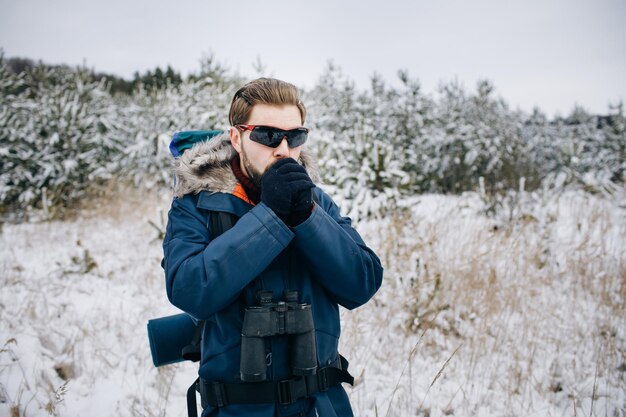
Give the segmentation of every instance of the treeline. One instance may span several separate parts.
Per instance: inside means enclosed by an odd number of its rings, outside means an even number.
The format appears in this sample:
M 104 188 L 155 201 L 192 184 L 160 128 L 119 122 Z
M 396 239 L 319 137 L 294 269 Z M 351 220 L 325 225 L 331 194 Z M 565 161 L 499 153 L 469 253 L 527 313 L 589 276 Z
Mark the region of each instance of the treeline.
M 475 91 L 468 91 L 457 83 L 443 84 L 434 95 L 424 94 L 418 79 L 411 78 L 407 72 L 398 72 L 400 86 L 394 87 L 373 76 L 369 90 L 359 91 L 341 71 L 331 65 L 308 95 L 307 103 L 311 103 L 311 122 L 322 134 L 318 150 L 326 178 L 349 203 L 353 216 L 369 215 L 384 210 L 400 198 L 421 193 L 460 193 L 479 189 L 487 195 L 500 195 L 513 191 L 558 190 L 568 187 L 580 187 L 592 192 L 612 192 L 616 184 L 623 184 L 626 176 L 626 128 L 623 103 L 611 106 L 607 115 L 593 115 L 578 106 L 566 117 L 549 118 L 537 108 L 530 114 L 510 109 L 505 101 L 495 95 L 494 86 L 488 81 L 479 81 Z
M 314 87 L 304 93 L 310 116 L 306 125 L 312 128 L 310 147 L 319 157 L 323 178 L 355 217 L 380 214 L 404 197 L 426 192 L 457 193 L 480 188 L 491 195 L 522 189 L 529 191 L 548 188 L 581 187 L 596 192 L 608 192 L 625 181 L 626 129 L 622 104 L 610 108 L 607 115 L 592 115 L 577 107 L 568 117 L 549 119 L 538 109 L 531 114 L 510 110 L 488 81 L 481 81 L 473 92 L 455 83 L 444 84 L 435 94 L 424 93 L 418 80 L 399 72 L 400 86 L 391 86 L 374 76 L 369 88 L 361 91 L 336 67 L 329 65 Z M 180 130 L 228 128 L 227 113 L 233 92 L 246 81 L 208 56 L 201 64 L 199 73 L 181 80 L 172 69 L 135 76 L 136 83 L 128 90 L 116 89 L 113 77 L 98 77 L 90 69 L 19 62 L 0 57 L 0 211 L 6 216 L 23 216 L 42 209 L 50 217 L 59 216 L 109 186 L 112 180 L 149 188 L 171 185 L 171 160 L 167 145 L 173 133 Z M 148 81 L 156 75 L 160 81 Z
M 119 93 L 129 95 L 133 94 L 140 87 L 147 89 L 162 89 L 170 85 L 179 86 L 183 81 L 183 76 L 168 65 L 164 70 L 157 66 L 154 70 L 147 70 L 143 73 L 136 71 L 130 80 L 111 74 L 96 71 L 85 68 L 73 68 L 67 65 L 53 65 L 47 64 L 41 61 L 37 61 L 27 58 L 13 57 L 6 59 L 5 64 L 8 69 L 14 75 L 35 73 L 38 72 L 46 72 L 57 69 L 63 71 L 70 71 L 74 70 L 83 72 L 91 82 L 96 82 L 105 81 L 108 86 L 108 90 L 111 94 L 115 94 Z M 191 75 L 187 78 L 197 77 L 197 75 Z

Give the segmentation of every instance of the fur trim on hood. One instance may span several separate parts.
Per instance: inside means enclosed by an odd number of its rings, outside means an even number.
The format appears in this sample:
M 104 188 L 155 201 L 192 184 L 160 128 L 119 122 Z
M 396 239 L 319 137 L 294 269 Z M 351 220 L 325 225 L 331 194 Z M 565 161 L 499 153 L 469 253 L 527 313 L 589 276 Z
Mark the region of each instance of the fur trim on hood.
M 196 143 L 192 148 L 188 149 L 179 157 L 174 159 L 174 173 L 175 177 L 174 196 L 178 198 L 188 194 L 196 194 L 202 191 L 232 193 L 238 182 L 232 170 L 230 162 L 237 154 L 236 150 L 232 147 L 229 137 L 229 133 L 225 132 L 205 142 Z M 314 157 L 303 149 L 298 162 L 304 166 L 314 183 L 319 183 L 320 179 L 318 167 Z

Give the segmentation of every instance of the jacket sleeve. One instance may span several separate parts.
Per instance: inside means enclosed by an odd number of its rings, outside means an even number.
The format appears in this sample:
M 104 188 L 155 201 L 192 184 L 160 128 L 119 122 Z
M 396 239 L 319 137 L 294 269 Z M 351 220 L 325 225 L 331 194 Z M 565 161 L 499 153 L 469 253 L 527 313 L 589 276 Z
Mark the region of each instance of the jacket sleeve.
M 303 223 L 294 228 L 295 236 L 294 243 L 311 267 L 312 274 L 316 279 L 338 303 L 349 309 L 353 309 L 365 303 L 374 295 L 381 285 L 382 281 L 383 269 L 379 259 L 373 251 L 368 248 L 356 230 L 352 227 L 350 218 L 340 216 L 339 208 L 326 194 L 316 189 L 320 197 L 310 217 Z
M 291 241 L 295 235 L 268 207 L 261 203 L 242 216 L 233 227 L 211 241 L 209 232 L 207 215 L 196 208 L 195 200 L 191 195 L 174 200 L 168 215 L 168 223 L 163 245 L 164 252 L 167 295 L 171 303 L 197 319 L 207 319 L 212 315 L 232 303 L 248 283 L 258 276 Z

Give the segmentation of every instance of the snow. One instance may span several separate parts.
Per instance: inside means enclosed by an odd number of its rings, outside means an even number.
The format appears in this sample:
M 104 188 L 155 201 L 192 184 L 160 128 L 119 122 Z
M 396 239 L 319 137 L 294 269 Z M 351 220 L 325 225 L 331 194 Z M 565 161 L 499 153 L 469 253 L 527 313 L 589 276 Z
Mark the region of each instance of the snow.
M 503 203 L 495 213 L 486 212 L 490 202 L 476 192 L 459 196 L 425 195 L 398 200 L 394 214 L 358 223 L 357 228 L 379 255 L 385 267 L 385 283 L 373 300 L 355 311 L 342 311 L 341 353 L 349 359 L 356 384 L 347 389 L 357 416 L 626 416 L 626 201 L 623 190 L 611 196 L 590 195 L 581 191 L 550 194 L 521 193 Z M 159 232 L 170 201 L 166 193 L 128 194 L 86 211 L 72 220 L 2 225 L 0 253 L 0 415 L 10 415 L 13 407 L 22 416 L 186 416 L 185 394 L 197 371 L 196 364 L 186 363 L 156 369 L 152 366 L 146 331 L 146 320 L 178 312 L 166 300 L 162 270 Z
M 385 267 L 384 285 L 371 302 L 355 311 L 343 311 L 342 350 L 358 383 L 348 390 L 357 416 L 626 416 L 626 263 L 625 120 L 623 105 L 611 106 L 608 116 L 590 115 L 578 107 L 566 118 L 549 119 L 538 110 L 529 115 L 510 110 L 485 80 L 472 93 L 457 83 L 446 83 L 435 96 L 423 94 L 419 81 L 403 73 L 401 86 L 393 87 L 374 76 L 369 90 L 360 91 L 332 63 L 313 88 L 304 92 L 311 132 L 310 149 L 318 158 L 325 187 L 379 255 Z M 111 94 L 104 82 L 92 82 L 84 70 L 41 68 L 29 74 L 13 75 L 0 55 L 0 153 L 3 157 L 0 177 L 0 416 L 88 415 L 93 416 L 185 416 L 185 390 L 195 378 L 197 365 L 189 363 L 153 369 L 146 334 L 146 320 L 178 312 L 166 300 L 160 261 L 164 216 L 170 202 L 169 191 L 162 191 L 172 180 L 168 138 L 177 130 L 227 128 L 226 116 L 234 92 L 244 81 L 238 75 L 209 69 L 206 75 L 155 91 L 140 88 L 128 96 Z M 136 187 L 118 195 L 110 191 L 130 184 Z

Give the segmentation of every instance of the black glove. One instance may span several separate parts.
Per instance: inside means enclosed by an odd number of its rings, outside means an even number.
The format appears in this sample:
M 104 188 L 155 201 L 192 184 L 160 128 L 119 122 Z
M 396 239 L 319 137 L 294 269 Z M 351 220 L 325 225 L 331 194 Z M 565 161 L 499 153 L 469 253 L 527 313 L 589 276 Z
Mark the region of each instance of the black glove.
M 278 217 L 290 226 L 294 226 L 304 221 L 310 215 L 311 207 L 311 189 L 314 185 L 304 168 L 292 158 L 285 158 L 278 161 L 268 168 L 261 179 L 261 201 L 274 211 Z M 308 198 L 308 207 L 306 207 Z
M 304 222 L 310 215 L 312 211 L 312 192 L 311 188 L 308 188 L 295 194 L 292 198 L 292 208 L 291 213 L 288 217 L 286 223 L 290 226 L 296 226 Z

